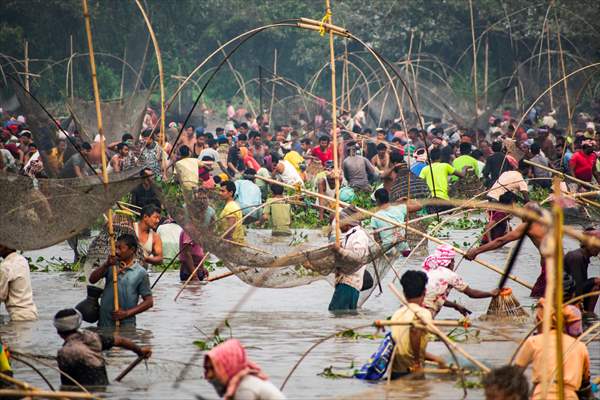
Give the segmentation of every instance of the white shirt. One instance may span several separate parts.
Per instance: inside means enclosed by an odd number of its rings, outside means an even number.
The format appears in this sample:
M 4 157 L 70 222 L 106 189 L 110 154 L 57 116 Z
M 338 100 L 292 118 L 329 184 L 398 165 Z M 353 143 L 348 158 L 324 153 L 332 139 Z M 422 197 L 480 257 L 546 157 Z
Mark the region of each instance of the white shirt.
M 4 302 L 8 312 L 12 321 L 16 321 L 37 320 L 37 309 L 33 301 L 29 265 L 26 259 L 15 251 L 6 257 L 0 264 L 0 301 Z
M 271 382 L 263 380 L 253 375 L 246 375 L 241 380 L 233 397 L 234 400 L 282 400 L 286 398 Z
M 339 249 L 343 252 L 348 252 L 352 257 L 357 259 L 366 257 L 369 249 L 369 237 L 366 231 L 361 226 L 356 226 L 341 235 L 341 244 L 343 248 Z M 346 284 L 360 291 L 362 287 L 364 272 L 367 266 L 363 266 L 358 270 L 351 274 L 344 274 L 340 272 L 336 272 L 336 284 Z
M 277 177 L 284 183 L 290 185 L 294 185 L 299 184 L 303 186 L 303 181 L 301 177 L 298 172 L 290 162 L 286 160 L 282 160 L 284 167 L 283 172 L 277 174 Z

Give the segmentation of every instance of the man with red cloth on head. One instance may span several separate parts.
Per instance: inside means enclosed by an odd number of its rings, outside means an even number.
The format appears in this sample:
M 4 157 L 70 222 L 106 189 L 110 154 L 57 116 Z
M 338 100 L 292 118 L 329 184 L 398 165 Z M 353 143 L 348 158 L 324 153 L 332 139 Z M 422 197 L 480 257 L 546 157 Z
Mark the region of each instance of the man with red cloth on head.
M 600 174 L 596 166 L 597 155 L 594 152 L 595 140 L 587 139 L 582 141 L 582 146 L 571 158 L 569 162 L 569 167 L 571 175 L 578 179 L 588 182 L 592 182 L 592 177 L 596 177 L 596 181 L 600 183 Z
M 204 376 L 213 386 L 221 398 L 232 400 L 276 400 L 285 399 L 284 395 L 269 381 L 267 376 L 263 373 L 258 365 L 247 359 L 246 352 L 241 343 L 235 339 L 230 339 L 215 347 L 206 354 L 204 362 Z

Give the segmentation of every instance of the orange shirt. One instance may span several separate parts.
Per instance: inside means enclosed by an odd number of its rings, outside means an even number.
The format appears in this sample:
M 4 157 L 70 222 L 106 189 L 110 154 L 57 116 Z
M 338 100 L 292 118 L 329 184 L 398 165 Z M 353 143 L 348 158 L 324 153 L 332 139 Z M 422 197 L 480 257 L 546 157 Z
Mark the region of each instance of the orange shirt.
M 589 379 L 590 373 L 590 358 L 586 345 L 580 342 L 574 343 L 577 341 L 567 334 L 563 334 L 564 370 L 565 400 L 578 400 L 578 395 L 574 392 L 579 389 L 584 375 Z M 532 398 L 534 400 L 542 399 L 543 361 L 544 346 L 542 333 L 528 338 L 517 355 L 515 364 L 521 367 L 526 367 L 532 363 L 532 380 L 535 385 L 534 392 Z M 550 331 L 548 358 L 546 361 L 549 365 L 550 371 L 554 373 L 554 382 L 556 379 L 556 353 L 555 349 L 556 337 L 556 330 Z M 558 399 L 558 386 L 554 383 L 550 385 L 547 399 L 550 400 Z

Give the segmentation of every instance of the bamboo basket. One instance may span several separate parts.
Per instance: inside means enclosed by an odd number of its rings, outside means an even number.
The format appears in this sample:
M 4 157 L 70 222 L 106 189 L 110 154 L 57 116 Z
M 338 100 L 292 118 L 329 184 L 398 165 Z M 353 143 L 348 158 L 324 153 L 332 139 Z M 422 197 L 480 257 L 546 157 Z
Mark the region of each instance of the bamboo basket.
M 510 319 L 520 321 L 528 320 L 530 316 L 524 309 L 513 294 L 511 288 L 504 288 L 497 297 L 494 297 L 491 301 L 487 311 L 487 317 L 502 319 Z
M 472 171 L 468 171 L 465 177 L 461 178 L 450 186 L 449 195 L 451 198 L 455 198 L 470 199 L 476 196 L 485 191 L 485 189 L 482 180 L 477 177 Z

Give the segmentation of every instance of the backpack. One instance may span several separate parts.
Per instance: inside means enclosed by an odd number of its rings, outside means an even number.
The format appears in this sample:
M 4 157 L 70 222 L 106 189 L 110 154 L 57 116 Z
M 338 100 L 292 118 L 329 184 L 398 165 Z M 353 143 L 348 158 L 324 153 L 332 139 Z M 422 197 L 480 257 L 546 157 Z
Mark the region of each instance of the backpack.
M 391 332 L 388 332 L 379 346 L 375 353 L 373 353 L 366 363 L 361 368 L 358 372 L 355 372 L 354 377 L 358 379 L 372 381 L 382 379 L 385 375 L 390 363 L 395 347 L 395 343 L 391 335 Z

